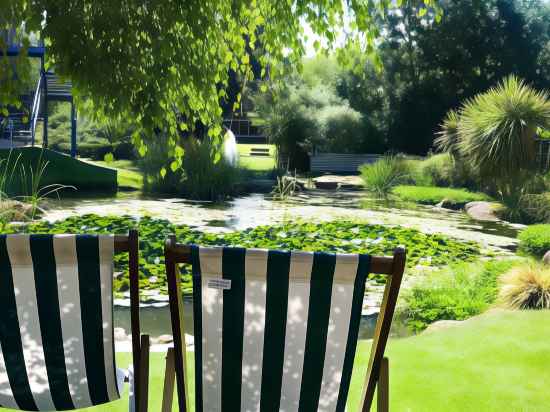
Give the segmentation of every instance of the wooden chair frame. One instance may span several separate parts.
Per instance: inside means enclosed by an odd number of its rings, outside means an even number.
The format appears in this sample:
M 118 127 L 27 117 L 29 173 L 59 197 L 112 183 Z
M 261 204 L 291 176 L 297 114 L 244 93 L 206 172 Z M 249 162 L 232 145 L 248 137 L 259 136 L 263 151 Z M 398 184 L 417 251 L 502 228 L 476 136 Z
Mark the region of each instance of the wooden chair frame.
M 368 367 L 363 386 L 362 395 L 359 411 L 364 412 L 370 412 L 375 392 L 377 388 L 377 411 L 382 412 L 387 412 L 389 408 L 389 362 L 384 353 L 404 271 L 406 258 L 406 252 L 404 248 L 396 248 L 392 257 L 371 256 L 370 273 L 386 275 L 387 280 L 380 309 L 375 328 Z M 171 319 L 173 332 L 174 348 L 169 348 L 167 355 L 162 407 L 161 412 L 170 412 L 172 407 L 175 380 L 177 389 L 179 412 L 185 412 L 189 410 L 188 384 L 185 374 L 186 351 L 183 321 L 183 310 L 181 288 L 181 278 L 176 265 L 184 263 L 190 264 L 190 246 L 178 244 L 173 234 L 165 241 L 165 260 L 170 300 Z
M 141 335 L 140 330 L 140 323 L 139 306 L 140 302 L 139 287 L 139 238 L 137 230 L 130 230 L 127 235 L 115 235 L 114 244 L 115 253 L 127 252 L 128 256 L 130 295 L 130 310 L 132 342 L 132 355 L 134 374 L 134 391 L 136 410 L 138 412 L 147 412 L 148 404 L 149 353 L 150 343 L 149 335 Z

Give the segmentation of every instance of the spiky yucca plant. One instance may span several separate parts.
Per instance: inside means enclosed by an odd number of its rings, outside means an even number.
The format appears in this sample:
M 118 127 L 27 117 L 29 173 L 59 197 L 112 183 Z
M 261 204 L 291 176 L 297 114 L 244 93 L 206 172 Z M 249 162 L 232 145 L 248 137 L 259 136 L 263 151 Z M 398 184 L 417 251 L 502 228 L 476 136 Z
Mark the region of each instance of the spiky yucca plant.
M 459 133 L 458 133 L 460 118 L 460 113 L 455 110 L 450 110 L 447 114 L 444 120 L 440 126 L 440 129 L 434 142 L 436 148 L 440 151 L 449 153 L 454 159 L 457 159 L 459 152 Z
M 534 169 L 536 162 L 536 144 L 535 139 L 537 127 L 545 128 L 550 125 L 550 105 L 549 96 L 546 91 L 537 91 L 515 76 L 509 76 L 498 85 L 466 102 L 463 106 L 458 127 L 458 132 L 460 137 L 459 147 L 462 157 L 468 161 L 482 176 L 498 180 L 511 181 L 522 171 Z
M 515 309 L 550 309 L 550 268 L 539 264 L 529 263 L 512 268 L 508 273 L 501 276 L 500 281 L 501 288 L 499 296 L 502 303 L 508 307 Z

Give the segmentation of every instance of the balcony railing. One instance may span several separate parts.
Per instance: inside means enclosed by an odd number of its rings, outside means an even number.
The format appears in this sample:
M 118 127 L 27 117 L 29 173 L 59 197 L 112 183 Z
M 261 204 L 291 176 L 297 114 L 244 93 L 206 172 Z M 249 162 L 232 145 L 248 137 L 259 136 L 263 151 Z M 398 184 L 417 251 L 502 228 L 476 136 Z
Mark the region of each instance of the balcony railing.
M 17 55 L 24 44 L 24 39 L 28 41 L 29 49 L 29 54 L 38 56 L 42 54 L 44 49 L 44 43 L 39 34 L 40 33 L 27 33 L 23 30 L 17 30 L 13 28 L 7 29 L 0 30 L 0 38 L 3 44 L 7 46 L 8 55 Z

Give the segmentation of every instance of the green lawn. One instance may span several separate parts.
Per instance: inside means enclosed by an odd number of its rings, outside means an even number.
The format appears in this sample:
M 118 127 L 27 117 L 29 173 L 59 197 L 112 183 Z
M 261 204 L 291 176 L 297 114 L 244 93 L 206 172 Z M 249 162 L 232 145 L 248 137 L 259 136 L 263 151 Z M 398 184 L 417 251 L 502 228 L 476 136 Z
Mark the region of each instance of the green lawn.
M 130 188 L 138 190 L 141 190 L 143 186 L 143 178 L 133 160 L 115 160 L 111 162 L 87 160 L 88 162 L 102 166 L 115 169 L 117 170 L 117 179 L 119 188 Z
M 239 163 L 243 168 L 255 171 L 268 171 L 273 170 L 276 166 L 276 162 L 275 158 L 276 154 L 276 149 L 275 145 L 261 144 L 238 144 L 239 158 Z M 261 148 L 263 149 L 268 148 L 270 153 L 270 157 L 254 156 L 250 156 L 251 148 Z
M 413 186 L 404 185 L 402 186 L 398 186 L 394 189 L 393 193 L 403 200 L 426 204 L 436 204 L 446 199 L 454 203 L 465 203 L 473 201 L 489 200 L 488 196 L 482 193 L 472 192 L 465 189 L 451 188 L 428 186 Z
M 547 387 L 550 380 L 550 352 L 548 344 L 550 333 L 550 311 L 519 311 L 491 313 L 468 320 L 465 325 L 409 338 L 391 341 L 387 352 L 390 359 L 390 411 L 443 411 L 447 412 L 480 411 L 528 411 L 532 412 L 547 411 L 550 404 L 550 392 Z M 363 351 L 358 358 L 360 367 L 354 372 L 350 397 L 351 412 L 360 398 L 358 375 L 364 373 L 367 357 Z M 368 345 L 362 342 L 362 348 Z
M 464 325 L 409 338 L 391 340 L 387 351 L 390 361 L 390 411 L 438 411 L 453 412 L 474 411 L 478 412 L 493 411 L 547 411 L 550 404 L 550 392 L 547 387 L 550 377 L 550 351 L 547 346 L 550 333 L 550 311 L 505 311 L 490 313 L 468 320 Z M 348 405 L 349 412 L 356 411 L 361 394 L 360 390 L 368 359 L 369 341 L 361 341 L 359 347 Z M 155 411 L 160 409 L 165 355 L 156 353 L 151 355 L 150 410 Z M 123 399 L 111 405 L 93 408 L 86 411 L 127 412 L 127 400 Z M 121 367 L 130 364 L 130 354 L 117 354 L 118 363 Z
M 273 170 L 276 166 L 276 162 L 275 157 L 276 153 L 276 149 L 274 145 L 256 144 L 238 144 L 239 158 L 239 164 L 244 168 L 256 172 L 264 172 Z M 130 188 L 140 190 L 143 188 L 143 179 L 141 174 L 136 166 L 134 161 L 128 160 L 115 160 L 111 162 L 86 160 L 87 162 L 110 168 L 117 170 L 117 179 L 119 188 Z M 250 152 L 252 148 L 268 148 L 270 152 L 270 157 L 255 156 L 251 156 Z

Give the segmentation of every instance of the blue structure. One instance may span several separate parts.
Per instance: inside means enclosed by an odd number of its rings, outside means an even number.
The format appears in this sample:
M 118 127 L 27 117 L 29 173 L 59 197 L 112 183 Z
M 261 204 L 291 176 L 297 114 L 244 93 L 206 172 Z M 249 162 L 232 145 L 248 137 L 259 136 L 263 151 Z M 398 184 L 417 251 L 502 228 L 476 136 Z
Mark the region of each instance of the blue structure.
M 36 141 L 36 125 L 38 121 L 43 121 L 43 147 L 48 147 L 48 102 L 57 101 L 71 103 L 71 156 L 76 158 L 77 145 L 76 141 L 77 123 L 76 111 L 73 100 L 72 91 L 72 83 L 61 81 L 52 70 L 45 71 L 45 63 L 46 48 L 41 40 L 37 39 L 25 50 L 29 58 L 39 58 L 41 63 L 39 76 L 36 86 L 33 90 L 26 91 L 22 98 L 25 109 L 23 112 L 14 108 L 10 108 L 8 117 L 0 117 L 0 147 L 12 147 L 30 145 L 34 146 Z M 11 29 L 0 33 L 8 45 L 5 55 L 0 49 L 0 58 L 19 56 L 22 52 L 23 48 L 15 30 Z

